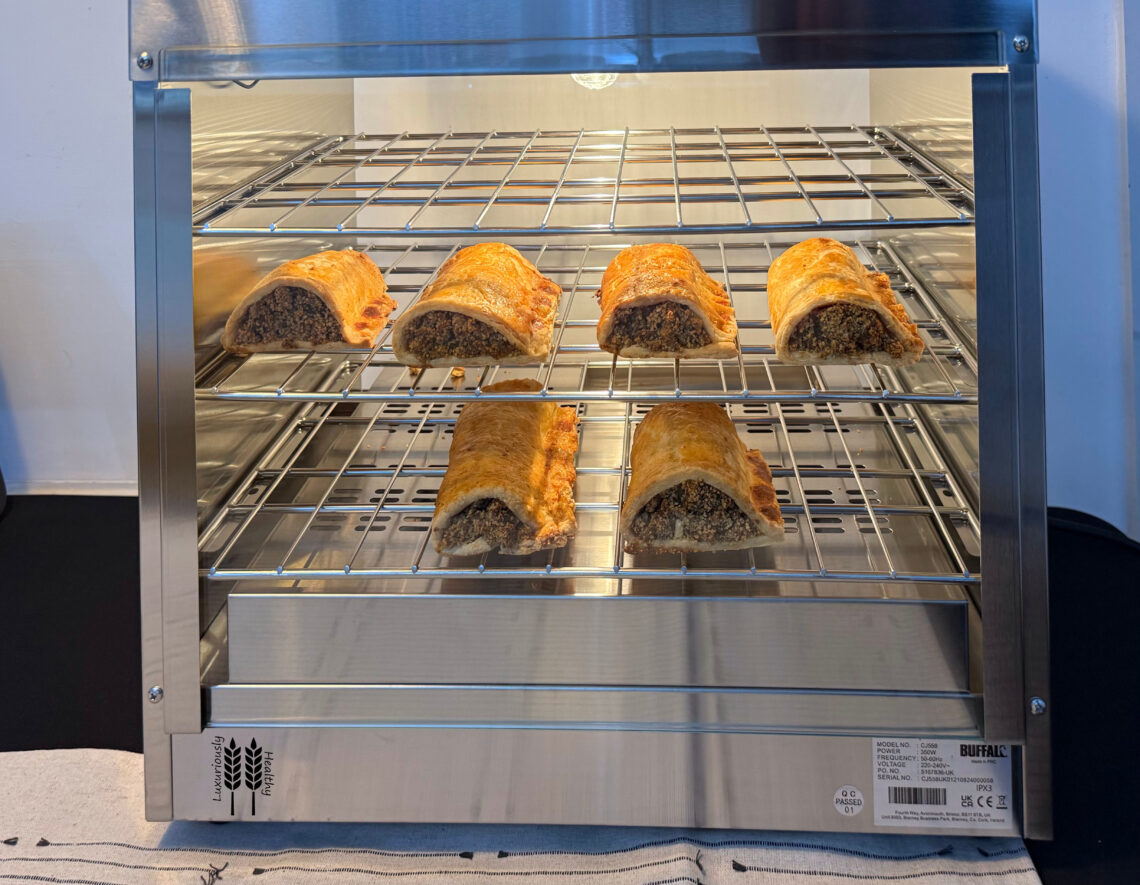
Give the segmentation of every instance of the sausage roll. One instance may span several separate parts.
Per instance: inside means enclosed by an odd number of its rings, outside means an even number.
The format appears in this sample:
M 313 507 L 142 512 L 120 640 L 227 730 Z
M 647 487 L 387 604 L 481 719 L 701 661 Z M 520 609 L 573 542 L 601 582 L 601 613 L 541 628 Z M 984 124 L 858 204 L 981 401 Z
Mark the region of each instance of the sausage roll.
M 811 238 L 789 248 L 776 259 L 769 270 L 767 284 L 770 316 L 775 338 L 776 355 L 782 361 L 795 364 L 853 364 L 871 362 L 895 366 L 911 365 L 919 360 L 925 346 L 884 274 L 868 272 L 849 247 L 829 238 Z
M 626 552 L 688 552 L 738 549 L 771 544 L 783 540 L 783 524 L 770 470 L 759 451 L 746 449 L 724 409 L 715 403 L 670 403 L 654 407 L 640 423 L 635 433 L 630 456 L 630 478 L 621 518 Z
M 388 295 L 386 283 L 374 262 L 362 253 L 347 249 L 340 251 L 326 251 L 284 263 L 262 278 L 230 314 L 221 339 L 224 349 L 245 355 L 254 352 L 323 348 L 371 347 L 377 335 L 386 324 L 395 303 Z
M 450 448 L 449 465 L 438 491 L 432 529 L 434 546 L 439 552 L 452 555 L 480 554 L 497 548 L 505 554 L 529 554 L 538 550 L 565 546 L 577 533 L 573 492 L 576 478 L 575 457 L 578 445 L 576 409 L 542 401 L 517 402 L 473 402 L 465 406 L 456 422 Z M 485 392 L 537 391 L 542 387 L 537 381 L 526 379 L 500 382 L 485 388 Z
M 665 243 L 632 246 L 619 253 L 607 267 L 597 294 L 602 309 L 596 335 L 600 346 L 605 351 L 632 358 L 677 357 L 722 359 L 733 357 L 738 353 L 736 316 L 723 288 L 705 272 L 693 254 L 686 247 Z
M 561 287 L 543 275 L 515 249 L 503 243 L 483 243 L 462 249 L 444 263 L 435 279 L 425 289 L 420 299 L 400 316 L 393 330 L 393 347 L 396 358 L 406 365 L 420 367 L 536 364 L 545 360 L 549 353 Z

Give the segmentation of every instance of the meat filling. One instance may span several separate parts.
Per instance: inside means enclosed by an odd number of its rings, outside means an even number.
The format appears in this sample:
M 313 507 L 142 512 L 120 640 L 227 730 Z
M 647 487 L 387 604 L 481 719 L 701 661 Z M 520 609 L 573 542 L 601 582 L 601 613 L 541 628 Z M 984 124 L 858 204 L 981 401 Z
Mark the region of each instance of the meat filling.
M 731 497 L 708 484 L 697 480 L 687 480 L 653 497 L 635 516 L 631 526 L 632 534 L 640 540 L 647 542 L 661 542 L 683 538 L 704 543 L 718 541 L 735 542 L 761 533 L 756 522 L 745 515 Z
M 711 343 L 711 337 L 700 317 L 691 309 L 675 302 L 663 302 L 655 304 L 616 310 L 607 348 L 612 352 L 618 352 L 628 346 L 639 346 L 655 351 L 677 351 L 705 346 Z
M 870 353 L 885 352 L 896 359 L 904 354 L 904 344 L 888 331 L 881 317 L 872 310 L 852 304 L 834 304 L 815 309 L 796 326 L 789 339 L 788 349 L 810 353 L 820 358 L 841 357 L 856 357 Z
M 320 344 L 344 341 L 341 326 L 327 305 L 313 293 L 299 287 L 281 286 L 248 307 L 235 330 L 234 342 L 239 345 L 258 344 L 280 340 L 286 348 L 297 346 L 297 342 Z
M 500 358 L 520 353 L 515 345 L 502 335 L 483 322 L 453 311 L 429 311 L 411 321 L 406 328 L 406 348 L 426 362 L 445 357 L 463 358 L 480 357 Z
M 525 536 L 526 527 L 502 501 L 492 498 L 485 498 L 474 502 L 454 516 L 443 531 L 442 540 L 445 549 L 456 549 L 479 539 L 484 539 L 493 547 L 515 548 Z

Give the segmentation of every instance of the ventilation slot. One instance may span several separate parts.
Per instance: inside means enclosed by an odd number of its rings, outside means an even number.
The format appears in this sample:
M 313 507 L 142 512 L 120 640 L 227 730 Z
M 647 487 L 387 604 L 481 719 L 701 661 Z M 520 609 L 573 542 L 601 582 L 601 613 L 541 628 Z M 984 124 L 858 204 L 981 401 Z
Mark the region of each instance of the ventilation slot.
M 405 532 L 424 532 L 428 530 L 432 519 L 430 516 L 407 515 L 398 527 L 398 531 Z
M 388 523 L 392 520 L 392 515 L 380 513 L 376 515 L 375 520 L 369 529 L 370 532 L 382 532 L 388 530 Z M 371 518 L 370 516 L 363 516 L 358 519 L 361 524 L 354 527 L 355 532 L 363 532 L 368 525 Z

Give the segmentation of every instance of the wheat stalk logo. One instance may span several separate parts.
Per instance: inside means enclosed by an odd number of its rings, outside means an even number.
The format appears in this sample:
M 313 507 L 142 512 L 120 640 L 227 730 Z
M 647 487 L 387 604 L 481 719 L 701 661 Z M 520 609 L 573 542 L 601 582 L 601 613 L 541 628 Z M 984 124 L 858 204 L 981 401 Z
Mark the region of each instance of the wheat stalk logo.
M 235 815 L 234 802 L 234 792 L 241 787 L 241 752 L 232 737 L 229 744 L 223 748 L 223 783 L 225 788 L 231 792 L 231 816 Z
M 244 780 L 246 788 L 251 789 L 251 816 L 256 816 L 256 793 L 263 787 L 263 771 L 262 748 L 258 746 L 254 738 L 248 747 L 244 748 Z

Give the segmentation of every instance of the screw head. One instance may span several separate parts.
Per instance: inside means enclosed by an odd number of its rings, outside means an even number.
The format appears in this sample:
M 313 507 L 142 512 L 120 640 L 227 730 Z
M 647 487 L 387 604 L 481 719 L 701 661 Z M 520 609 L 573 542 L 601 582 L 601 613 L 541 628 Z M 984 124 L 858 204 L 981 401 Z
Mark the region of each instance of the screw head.
M 143 51 L 136 57 L 136 63 L 139 68 L 143 70 L 148 70 L 152 68 L 154 63 L 153 57 L 147 52 Z
M 164 695 L 164 691 L 162 687 L 157 685 L 149 688 L 147 694 L 148 699 L 150 703 L 157 703 L 161 701 Z
M 1020 53 L 1027 51 L 1030 45 L 1029 38 L 1024 35 L 1016 35 L 1013 39 L 1012 43 L 1014 50 Z
M 1030 710 L 1032 715 L 1039 716 L 1045 714 L 1047 710 L 1047 705 L 1045 700 L 1040 697 L 1033 697 L 1030 701 Z

